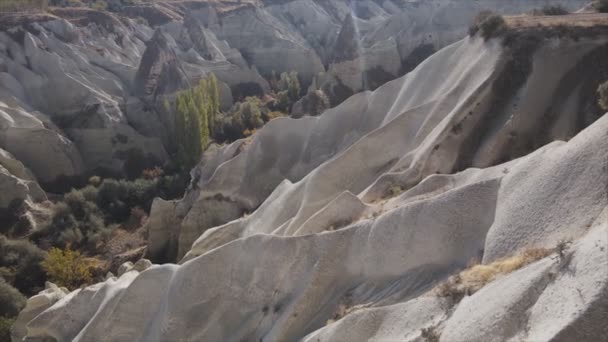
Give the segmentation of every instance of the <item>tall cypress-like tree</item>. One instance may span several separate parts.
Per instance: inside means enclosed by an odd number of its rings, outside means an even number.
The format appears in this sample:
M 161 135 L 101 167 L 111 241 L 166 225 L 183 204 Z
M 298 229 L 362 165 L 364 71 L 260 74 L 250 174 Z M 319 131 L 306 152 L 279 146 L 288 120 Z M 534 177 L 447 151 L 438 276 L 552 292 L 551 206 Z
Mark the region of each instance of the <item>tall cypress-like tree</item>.
M 217 87 L 217 80 L 212 73 L 208 78 L 201 79 L 198 85 L 188 90 L 178 93 L 175 102 L 175 138 L 177 149 L 177 157 L 180 164 L 186 169 L 194 166 L 198 161 L 209 143 L 213 125 L 219 112 L 219 93 Z
M 216 119 L 220 111 L 220 104 L 219 91 L 218 87 L 217 80 L 213 73 L 209 75 L 208 86 L 208 92 L 210 99 L 210 104 L 211 104 L 208 118 L 209 122 L 210 135 L 213 136 L 215 132 L 215 126 Z

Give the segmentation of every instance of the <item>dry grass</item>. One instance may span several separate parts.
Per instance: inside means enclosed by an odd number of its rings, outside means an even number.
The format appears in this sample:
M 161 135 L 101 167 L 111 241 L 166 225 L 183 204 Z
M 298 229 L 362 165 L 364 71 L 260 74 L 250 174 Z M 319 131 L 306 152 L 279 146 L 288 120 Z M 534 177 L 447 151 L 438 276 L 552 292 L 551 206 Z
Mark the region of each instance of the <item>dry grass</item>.
M 450 298 L 454 304 L 458 302 L 466 295 L 471 295 L 493 280 L 502 275 L 508 274 L 527 265 L 550 255 L 556 251 L 556 249 L 550 249 L 539 248 L 527 250 L 520 254 L 513 256 L 500 259 L 489 264 L 479 264 L 471 266 L 458 274 L 451 277 L 445 282 L 436 288 L 437 296 Z

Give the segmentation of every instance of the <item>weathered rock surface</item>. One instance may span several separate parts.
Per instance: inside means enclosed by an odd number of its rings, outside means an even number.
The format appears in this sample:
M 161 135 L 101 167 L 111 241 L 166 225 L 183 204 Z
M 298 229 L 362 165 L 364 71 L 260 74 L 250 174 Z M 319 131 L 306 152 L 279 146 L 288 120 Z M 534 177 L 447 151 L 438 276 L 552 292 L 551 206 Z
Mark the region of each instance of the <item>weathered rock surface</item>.
M 496 42 L 485 43 L 480 40 L 465 40 L 444 49 L 427 60 L 413 72 L 402 78 L 388 83 L 374 92 L 359 93 L 317 118 L 307 117 L 296 121 L 285 119 L 274 120 L 260 131 L 250 143 L 237 142 L 201 163 L 201 174 L 198 184 L 177 207 L 177 215 L 184 218 L 178 233 L 178 259 L 191 249 L 191 243 L 209 228 L 234 220 L 257 208 L 257 212 L 241 220 L 228 223 L 229 229 L 210 230 L 202 239 L 211 248 L 225 243 L 237 236 L 248 236 L 255 233 L 294 234 L 304 222 L 346 190 L 359 195 L 366 203 L 386 196 L 392 186 L 407 189 L 434 173 L 450 173 L 470 167 L 487 167 L 524 155 L 553 140 L 567 139 L 596 119 L 602 112 L 595 103 L 594 89 L 602 78 L 588 62 L 605 53 L 604 37 L 589 40 L 538 41 L 534 46 L 503 48 Z M 272 216 L 272 223 L 263 225 L 258 222 Z M 363 160 L 367 168 L 354 167 Z M 326 181 L 336 176 L 336 181 Z
M 70 292 L 65 288 L 60 288 L 55 284 L 47 282 L 44 290 L 27 300 L 26 306 L 20 313 L 11 329 L 11 339 L 14 341 L 19 341 L 27 335 L 27 323 L 42 312 L 66 296 Z
M 141 168 L 166 162 L 172 152 L 173 116 L 162 108 L 163 97 L 196 82 L 212 71 L 219 79 L 222 109 L 230 108 L 234 99 L 269 92 L 269 86 L 265 78 L 273 72 L 297 71 L 305 88 L 314 83 L 329 96 L 333 106 L 360 90 L 373 89 L 411 70 L 432 53 L 464 36 L 471 18 L 481 9 L 492 9 L 502 13 L 520 13 L 544 6 L 545 0 L 486 0 L 482 2 L 472 0 L 404 1 L 321 1 L 305 0 L 283 1 L 268 0 L 257 2 L 223 2 L 189 1 L 126 5 L 115 1 L 109 4 L 112 13 L 84 8 L 53 8 L 45 15 L 3 16 L 0 35 L 0 105 L 3 121 L 0 125 L 0 147 L 11 153 L 29 169 L 46 190 L 62 190 L 73 180 L 96 173 L 132 176 L 142 170 L 132 170 L 132 164 Z M 558 2 L 571 10 L 583 7 L 585 0 Z
M 232 105 L 232 88 L 246 95 L 251 87 L 261 94 L 268 90 L 268 83 L 245 62 L 240 52 L 219 40 L 195 18 L 183 21 L 183 16 L 171 11 L 171 20 L 155 28 L 138 20 L 126 18 L 122 13 L 101 12 L 82 8 L 52 9 L 53 17 L 46 17 L 42 20 L 32 16 L 29 21 L 7 28 L 0 32 L 0 146 L 24 164 L 47 190 L 54 190 L 76 178 L 100 172 L 118 175 L 129 175 L 131 165 L 162 165 L 168 158 L 167 150 L 173 149 L 171 140 L 174 118 L 162 108 L 162 98 L 191 85 L 210 72 L 215 73 L 220 82 L 222 108 Z M 124 15 L 136 15 L 128 11 Z
M 77 291 L 36 316 L 28 324 L 28 338 L 50 338 L 59 341 L 166 341 L 182 339 L 220 341 L 317 341 L 390 340 L 421 341 L 431 328 L 442 341 L 596 341 L 605 337 L 608 273 L 608 171 L 608 116 L 597 107 L 594 91 L 605 76 L 607 31 L 580 31 L 576 39 L 558 36 L 559 29 L 533 28 L 512 31 L 518 43 L 504 44 L 498 39 L 467 38 L 438 51 L 406 76 L 352 97 L 317 117 L 275 119 L 249 139 L 209 149 L 193 173 L 194 183 L 180 202 L 155 201 L 150 223 L 151 248 L 166 258 L 185 256 L 179 264 L 152 265 L 141 273 L 133 271 Z M 490 262 L 530 248 L 552 248 L 565 238 L 575 241 L 562 255 L 554 254 L 495 281 L 453 306 L 429 291 L 433 286 L 467 265 L 472 259 Z
M 31 173 L 22 163 L 17 160 L 8 152 L 0 149 L 0 208 L 8 208 L 16 200 L 21 201 L 26 200 L 35 201 L 41 201 L 46 199 L 46 195 L 35 180 Z

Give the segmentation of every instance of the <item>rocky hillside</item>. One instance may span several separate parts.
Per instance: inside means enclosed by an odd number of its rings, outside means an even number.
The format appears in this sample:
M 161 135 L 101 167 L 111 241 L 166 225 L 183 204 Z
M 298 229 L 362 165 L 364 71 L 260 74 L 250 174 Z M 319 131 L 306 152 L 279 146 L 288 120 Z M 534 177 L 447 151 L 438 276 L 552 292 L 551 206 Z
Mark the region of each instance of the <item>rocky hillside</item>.
M 608 15 L 575 15 L 554 25 L 547 17 L 507 18 L 507 26 L 492 38 L 467 37 L 439 50 L 404 76 L 372 90 L 359 93 L 317 117 L 275 119 L 249 139 L 209 149 L 193 172 L 193 181 L 182 201 L 155 200 L 148 225 L 149 255 L 155 262 L 180 261 L 176 264 L 140 265 L 104 282 L 69 293 L 52 286 L 29 301 L 13 329 L 15 342 L 22 339 L 68 341 L 361 341 L 376 340 L 464 342 L 487 341 L 603 341 L 607 339 L 608 274 L 608 117 L 598 105 L 596 88 L 608 78 Z M 297 6 L 300 2 L 271 2 L 262 9 L 245 6 L 222 16 L 224 31 L 232 17 L 254 10 L 257 18 L 267 18 L 275 6 Z M 375 2 L 360 17 L 381 21 L 381 7 Z M 337 59 L 356 58 L 345 44 Z M 358 19 L 346 18 L 344 27 L 356 30 Z M 455 3 L 436 1 L 442 6 L 453 5 L 452 18 L 459 12 Z M 251 51 L 250 62 L 264 55 Z M 366 29 L 380 38 L 382 29 Z M 230 41 L 227 31 L 216 35 Z
M 325 90 L 334 106 L 361 89 L 372 89 L 409 71 L 433 52 L 463 37 L 470 21 L 478 10 L 487 8 L 506 13 L 521 13 L 544 5 L 547 1 L 536 0 L 438 1 L 330 1 L 306 0 L 284 1 L 269 0 L 254 2 L 159 1 L 121 5 L 122 1 L 108 1 L 109 12 L 82 7 L 66 8 L 51 7 L 44 13 L 0 14 L 0 148 L 5 156 L 0 177 L 8 184 L 19 183 L 17 191 L 1 191 L 0 205 L 28 197 L 41 198 L 38 183 L 47 191 L 63 191 L 92 175 L 123 176 L 151 166 L 164 164 L 176 150 L 172 142 L 174 117 L 162 106 L 164 99 L 171 98 L 176 91 L 190 86 L 209 73 L 214 73 L 220 81 L 223 110 L 229 108 L 233 101 L 248 95 L 261 95 L 269 91 L 268 79 L 273 72 L 298 72 L 304 94 L 308 87 Z M 11 165 L 22 163 L 30 176 L 13 173 Z M 585 1 L 562 1 L 568 9 L 580 8 Z

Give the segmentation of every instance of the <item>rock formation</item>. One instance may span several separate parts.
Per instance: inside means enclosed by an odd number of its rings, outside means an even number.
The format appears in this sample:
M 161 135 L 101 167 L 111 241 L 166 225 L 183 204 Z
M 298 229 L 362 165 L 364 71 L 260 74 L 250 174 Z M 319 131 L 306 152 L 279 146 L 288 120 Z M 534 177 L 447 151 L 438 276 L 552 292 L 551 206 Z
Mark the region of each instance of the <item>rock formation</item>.
M 373 89 L 411 70 L 432 53 L 464 36 L 469 23 L 477 11 L 487 8 L 504 13 L 521 13 L 543 6 L 546 1 L 512 0 L 459 1 L 445 0 L 412 2 L 359 0 L 355 2 L 303 0 L 285 1 L 267 0 L 241 3 L 196 1 L 143 3 L 127 5 L 120 1 L 109 1 L 110 12 L 79 8 L 52 8 L 46 14 L 3 15 L 0 36 L 0 107 L 7 122 L 0 126 L 0 146 L 25 164 L 47 192 L 64 190 L 79 179 L 93 174 L 128 175 L 142 168 L 166 162 L 174 148 L 172 144 L 173 116 L 162 108 L 163 98 L 213 72 L 220 81 L 222 109 L 228 109 L 236 99 L 251 95 L 262 95 L 270 90 L 266 78 L 273 72 L 297 71 L 304 88 L 313 83 L 327 95 L 333 107 L 362 89 Z M 571 10 L 581 7 L 586 1 L 562 1 Z
M 317 117 L 275 119 L 251 137 L 223 147 L 212 146 L 192 173 L 194 180 L 183 199 L 177 202 L 156 201 L 150 219 L 150 249 L 154 260 L 179 260 L 178 264 L 153 265 L 73 292 L 27 322 L 27 338 L 63 341 L 170 341 L 182 339 L 212 341 L 350 341 L 381 340 L 466 342 L 473 341 L 598 341 L 605 339 L 608 296 L 608 117 L 597 105 L 595 90 L 608 77 L 607 26 L 588 27 L 584 16 L 565 27 L 545 25 L 545 18 L 530 18 L 519 26 L 508 20 L 509 30 L 495 40 L 469 36 L 438 51 L 406 75 L 370 91 L 359 93 Z M 434 288 L 474 260 L 486 264 L 542 247 L 548 251 L 523 268 L 497 278 L 458 301 L 440 296 Z

